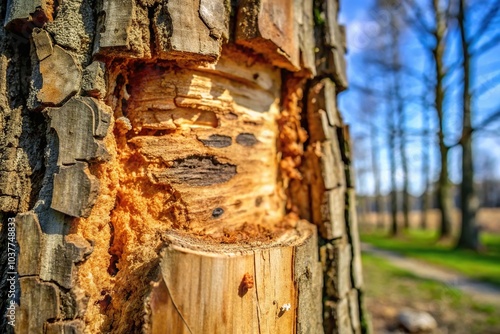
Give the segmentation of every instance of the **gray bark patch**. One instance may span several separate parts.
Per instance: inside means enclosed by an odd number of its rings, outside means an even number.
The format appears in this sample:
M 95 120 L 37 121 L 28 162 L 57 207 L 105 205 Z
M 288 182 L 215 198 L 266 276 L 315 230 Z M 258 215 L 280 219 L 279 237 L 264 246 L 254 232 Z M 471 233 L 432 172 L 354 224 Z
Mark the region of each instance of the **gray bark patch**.
M 250 147 L 255 145 L 258 141 L 254 134 L 248 133 L 240 133 L 236 138 L 236 142 L 241 145 L 244 146 Z
M 172 183 L 183 184 L 188 184 L 192 186 L 207 186 L 224 183 L 228 181 L 237 174 L 236 166 L 228 163 L 222 163 L 212 156 L 200 156 L 195 155 L 185 158 L 175 160 L 170 168 L 166 169 L 162 174 Z
M 205 139 L 197 139 L 200 141 L 206 146 L 211 147 L 222 148 L 230 146 L 232 143 L 232 138 L 228 136 L 220 135 L 212 135 Z

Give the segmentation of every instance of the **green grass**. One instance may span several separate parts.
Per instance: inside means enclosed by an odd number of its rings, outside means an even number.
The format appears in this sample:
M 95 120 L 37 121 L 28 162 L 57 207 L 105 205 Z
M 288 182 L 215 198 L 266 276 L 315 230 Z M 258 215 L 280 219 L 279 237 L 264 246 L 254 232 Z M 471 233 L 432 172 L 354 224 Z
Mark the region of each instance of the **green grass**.
M 478 253 L 471 251 L 454 249 L 451 245 L 437 242 L 436 234 L 432 231 L 412 230 L 405 232 L 405 234 L 397 238 L 391 238 L 381 232 L 377 232 L 370 234 L 361 234 L 361 240 L 380 248 L 393 251 L 456 271 L 468 277 L 475 279 L 489 282 L 494 284 L 500 286 L 500 235 L 484 234 L 481 240 L 488 250 Z
M 450 333 L 499 333 L 500 323 L 500 310 L 493 306 L 475 302 L 471 297 L 450 286 L 432 280 L 420 278 L 407 271 L 397 268 L 384 259 L 371 254 L 363 254 L 363 268 L 366 285 L 365 294 L 367 305 L 374 321 L 378 321 L 382 318 L 392 318 L 383 311 L 392 308 L 398 311 L 404 306 L 429 312 L 435 317 L 441 329 L 445 328 Z M 389 323 L 395 319 L 387 319 Z

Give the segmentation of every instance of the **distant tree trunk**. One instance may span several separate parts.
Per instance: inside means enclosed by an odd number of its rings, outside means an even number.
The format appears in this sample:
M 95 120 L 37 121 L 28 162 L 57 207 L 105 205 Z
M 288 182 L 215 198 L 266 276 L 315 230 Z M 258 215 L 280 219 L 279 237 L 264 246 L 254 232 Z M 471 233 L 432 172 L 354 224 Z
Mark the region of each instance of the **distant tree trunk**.
M 0 33 L 0 122 L 6 131 L 0 134 L 0 197 L 1 241 L 8 244 L 0 256 L 2 293 L 13 288 L 14 294 L 2 295 L 0 333 L 8 333 L 290 333 L 361 333 L 367 330 L 363 307 L 361 263 L 348 129 L 335 106 L 337 93 L 348 88 L 345 67 L 345 32 L 337 23 L 338 1 L 329 0 L 316 3 L 311 0 L 209 1 L 63 0 L 13 0 L 0 2 L 3 24 Z
M 479 208 L 479 203 L 474 186 L 474 170 L 472 144 L 472 133 L 471 110 L 472 105 L 470 92 L 472 71 L 471 66 L 471 57 L 467 33 L 467 23 L 465 13 L 466 8 L 465 0 L 460 0 L 459 9 L 458 22 L 459 26 L 463 61 L 463 71 L 464 79 L 462 99 L 463 111 L 463 129 L 460 144 L 462 148 L 462 180 L 460 189 L 461 191 L 461 229 L 457 247 L 467 249 L 478 250 L 480 245 L 477 228 L 476 215 Z
M 401 68 L 399 52 L 399 40 L 400 34 L 397 13 L 397 11 L 390 7 L 394 5 L 393 1 L 389 1 L 386 5 L 390 8 L 390 48 L 391 66 L 390 71 L 392 78 L 392 86 L 390 92 L 390 104 L 391 112 L 389 116 L 390 120 L 389 127 L 389 148 L 391 179 L 391 233 L 393 236 L 399 234 L 398 219 L 398 210 L 397 181 L 396 177 L 397 171 L 396 148 L 396 137 L 401 134 L 401 126 L 400 122 L 402 118 L 403 108 L 403 101 L 401 101 L 400 88 L 400 72 Z M 393 120 L 396 115 L 397 121 Z
M 440 225 L 439 234 L 440 238 L 447 238 L 451 236 L 453 202 L 450 191 L 450 182 L 448 174 L 448 154 L 449 148 L 445 143 L 445 136 L 444 107 L 444 90 L 443 81 L 446 73 L 444 65 L 445 35 L 447 27 L 446 24 L 446 17 L 439 0 L 433 0 L 433 9 L 435 17 L 436 27 L 434 34 L 436 43 L 433 51 L 433 55 L 435 67 L 436 82 L 435 89 L 435 106 L 439 123 L 438 137 L 441 166 L 437 186 L 437 197 L 438 207 L 440 211 Z
M 390 170 L 390 182 L 391 186 L 390 195 L 391 222 L 391 227 L 390 232 L 392 236 L 398 235 L 399 231 L 397 213 L 398 215 L 398 200 L 397 191 L 396 174 L 397 168 L 395 156 L 395 130 L 393 125 L 389 127 L 389 148 Z
M 429 193 L 430 189 L 431 180 L 430 175 L 430 146 L 431 144 L 429 139 L 430 131 L 430 118 L 424 115 L 424 119 L 427 120 L 427 124 L 424 124 L 424 129 L 422 141 L 422 177 L 424 185 L 421 201 L 421 215 L 420 228 L 425 230 L 428 226 L 427 221 L 427 214 L 429 209 L 431 205 L 431 198 Z
M 404 229 L 409 229 L 410 225 L 409 215 L 410 213 L 409 181 L 408 174 L 408 164 L 406 150 L 405 129 L 405 120 L 404 103 L 403 99 L 400 95 L 398 98 L 399 127 L 399 131 L 400 143 L 399 148 L 401 160 L 402 175 L 403 179 L 402 200 L 403 223 Z
M 372 169 L 373 173 L 375 190 L 374 199 L 375 199 L 374 203 L 376 216 L 376 224 L 377 228 L 382 229 L 385 227 L 385 219 L 383 209 L 382 199 L 381 192 L 381 181 L 379 165 L 379 157 L 378 153 L 379 149 L 378 140 L 378 136 L 376 127 L 373 124 L 370 128 L 371 146 Z

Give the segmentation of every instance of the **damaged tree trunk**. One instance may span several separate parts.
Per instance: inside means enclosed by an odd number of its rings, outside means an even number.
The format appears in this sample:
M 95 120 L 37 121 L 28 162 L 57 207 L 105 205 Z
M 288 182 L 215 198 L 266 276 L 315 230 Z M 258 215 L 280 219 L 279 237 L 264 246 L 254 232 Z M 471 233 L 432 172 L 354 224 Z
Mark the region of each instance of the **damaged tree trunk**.
M 66 0 L 62 2 L 14 0 L 1 2 L 0 12 L 5 27 L 0 34 L 0 123 L 5 130 L 0 137 L 0 184 L 1 240 L 6 246 L 0 260 L 3 317 L 0 332 L 12 333 L 361 333 L 366 331 L 362 302 L 362 278 L 348 132 L 336 107 L 336 95 L 347 87 L 344 59 L 346 35 L 337 23 L 338 1 L 315 2 L 311 0 L 211 1 L 103 0 Z

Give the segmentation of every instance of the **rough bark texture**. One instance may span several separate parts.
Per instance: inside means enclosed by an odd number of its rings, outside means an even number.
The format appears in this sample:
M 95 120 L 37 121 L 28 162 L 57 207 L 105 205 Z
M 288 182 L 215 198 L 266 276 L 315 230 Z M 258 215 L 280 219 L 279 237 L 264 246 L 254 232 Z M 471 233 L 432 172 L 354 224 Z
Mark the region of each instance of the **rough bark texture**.
M 13 301 L 16 326 L 12 327 L 2 318 L 0 333 L 158 333 L 253 332 L 286 333 L 360 333 L 364 331 L 361 264 L 355 208 L 348 133 L 336 107 L 336 94 L 347 87 L 344 62 L 345 36 L 337 23 L 338 1 L 330 0 L 316 4 L 312 0 L 278 1 L 228 1 L 86 0 L 44 1 L 2 0 L 0 10 L 5 28 L 0 30 L 0 124 L 5 131 L 0 135 L 0 184 L 1 240 L 8 240 L 7 222 L 15 219 L 17 248 L 16 296 L 7 298 L 9 283 L 7 250 L 2 251 L 2 314 Z M 322 22 L 313 22 L 313 11 L 324 13 Z

